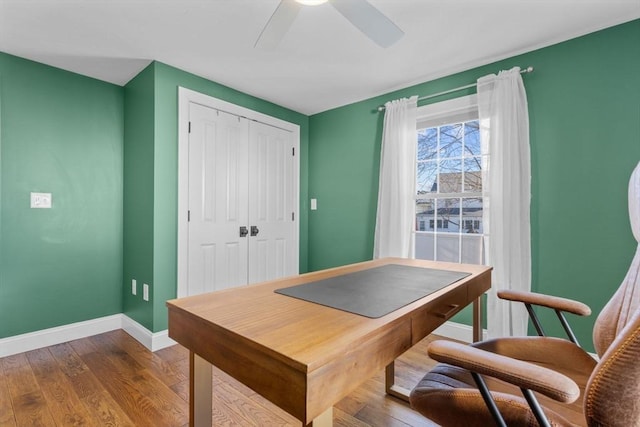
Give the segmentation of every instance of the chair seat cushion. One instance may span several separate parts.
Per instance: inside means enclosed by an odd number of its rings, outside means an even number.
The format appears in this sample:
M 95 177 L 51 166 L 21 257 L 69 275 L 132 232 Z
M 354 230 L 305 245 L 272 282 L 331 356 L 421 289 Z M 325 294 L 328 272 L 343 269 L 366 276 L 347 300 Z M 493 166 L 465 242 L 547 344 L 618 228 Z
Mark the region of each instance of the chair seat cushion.
M 581 390 L 581 397 L 572 404 L 562 404 L 540 395 L 536 396 L 553 426 L 584 426 L 582 411 L 584 391 L 591 373 L 595 367 L 596 361 L 577 345 L 565 340 L 547 337 L 508 337 L 476 343 L 472 346 L 488 351 L 526 361 L 561 372 L 575 381 Z M 427 417 L 444 426 L 485 426 L 495 424 L 469 372 L 463 369 L 445 364 L 439 364 L 425 375 L 412 392 L 410 397 L 412 407 Z M 484 377 L 487 384 L 492 391 L 497 405 L 509 426 L 534 426 L 538 425 L 519 389 L 502 381 Z

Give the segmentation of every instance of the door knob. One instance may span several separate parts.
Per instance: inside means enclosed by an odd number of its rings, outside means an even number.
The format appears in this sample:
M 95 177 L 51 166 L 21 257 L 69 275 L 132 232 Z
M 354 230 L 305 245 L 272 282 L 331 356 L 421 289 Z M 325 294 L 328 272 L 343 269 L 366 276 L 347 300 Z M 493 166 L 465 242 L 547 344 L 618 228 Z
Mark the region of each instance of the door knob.
M 251 226 L 251 234 L 249 235 L 254 236 L 258 235 L 259 231 L 258 227 L 256 226 Z
M 249 232 L 246 226 L 240 226 L 239 233 L 240 237 L 246 237 Z

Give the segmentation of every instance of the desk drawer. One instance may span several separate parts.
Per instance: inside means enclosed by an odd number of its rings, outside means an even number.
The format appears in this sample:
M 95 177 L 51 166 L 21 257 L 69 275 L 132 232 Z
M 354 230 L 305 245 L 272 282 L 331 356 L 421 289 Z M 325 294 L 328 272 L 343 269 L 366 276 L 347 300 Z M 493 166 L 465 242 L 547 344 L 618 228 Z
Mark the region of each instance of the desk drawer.
M 471 302 L 467 298 L 467 284 L 458 287 L 444 294 L 440 297 L 422 307 L 412 318 L 412 345 L 414 345 L 432 332 L 460 311 Z

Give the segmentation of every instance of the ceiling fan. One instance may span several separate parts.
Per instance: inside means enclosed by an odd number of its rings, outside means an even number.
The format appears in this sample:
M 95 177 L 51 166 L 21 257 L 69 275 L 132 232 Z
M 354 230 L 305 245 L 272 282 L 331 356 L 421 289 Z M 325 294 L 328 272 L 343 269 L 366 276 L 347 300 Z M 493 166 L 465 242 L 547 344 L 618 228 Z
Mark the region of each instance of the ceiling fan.
M 305 6 L 318 5 L 328 1 L 342 15 L 370 39 L 380 46 L 385 48 L 391 46 L 403 36 L 404 32 L 388 18 L 366 0 L 281 0 L 278 6 L 259 36 L 254 47 L 265 48 L 275 48 L 282 39 L 293 23 L 301 8 Z

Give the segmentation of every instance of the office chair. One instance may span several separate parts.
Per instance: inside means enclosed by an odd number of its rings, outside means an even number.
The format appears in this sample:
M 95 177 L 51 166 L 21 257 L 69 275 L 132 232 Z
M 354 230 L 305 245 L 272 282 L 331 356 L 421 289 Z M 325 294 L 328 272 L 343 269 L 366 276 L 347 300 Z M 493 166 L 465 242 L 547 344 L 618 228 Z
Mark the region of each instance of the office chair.
M 444 341 L 433 342 L 428 348 L 428 355 L 440 363 L 425 376 L 410 394 L 411 407 L 442 426 L 611 426 L 640 426 L 640 275 L 640 162 L 632 174 L 629 185 L 629 211 L 633 235 L 639 243 L 627 275 L 618 289 L 599 314 L 594 326 L 593 336 L 598 362 L 580 347 L 562 313 L 567 312 L 583 315 L 590 315 L 590 309 L 583 304 L 571 300 L 533 293 L 505 291 L 498 294 L 501 298 L 525 303 L 539 336 L 498 338 L 468 345 Z M 533 304 L 555 309 L 569 339 L 546 337 L 532 309 Z

